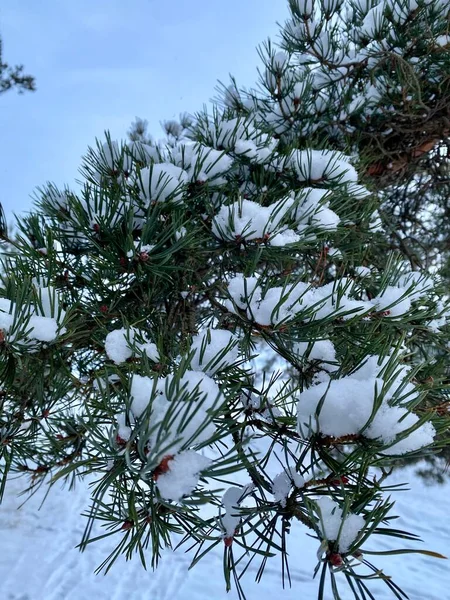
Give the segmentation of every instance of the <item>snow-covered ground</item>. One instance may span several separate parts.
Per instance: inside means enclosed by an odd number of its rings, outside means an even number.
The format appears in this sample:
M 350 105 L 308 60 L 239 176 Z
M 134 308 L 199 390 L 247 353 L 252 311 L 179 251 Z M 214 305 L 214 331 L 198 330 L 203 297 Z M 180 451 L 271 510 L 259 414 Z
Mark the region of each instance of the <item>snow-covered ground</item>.
M 83 555 L 73 547 L 80 541 L 85 521 L 79 515 L 87 507 L 87 488 L 80 484 L 74 492 L 54 488 L 39 511 L 45 492 L 43 488 L 17 511 L 24 498 L 16 498 L 21 485 L 20 479 L 9 483 L 4 501 L 0 508 L 0 600 L 184 600 L 237 599 L 237 593 L 226 594 L 222 577 L 222 551 L 213 552 L 192 570 L 188 571 L 189 557 L 181 551 L 167 552 L 156 572 L 144 571 L 137 557 L 132 561 L 119 560 L 106 576 L 92 573 L 107 555 L 111 542 L 104 541 L 90 545 Z M 450 520 L 449 515 L 450 481 L 445 485 L 428 487 L 414 473 L 414 468 L 395 474 L 396 481 L 411 481 L 411 492 L 396 492 L 396 514 L 401 516 L 395 523 L 395 527 L 420 534 L 424 544 L 410 543 L 411 547 L 420 547 L 448 555 L 450 543 Z M 312 576 L 318 544 L 299 528 L 293 528 L 290 542 L 292 588 L 282 590 L 280 576 L 280 561 L 272 558 L 260 585 L 253 582 L 258 563 L 247 574 L 245 587 L 248 600 L 268 600 L 276 596 L 282 600 L 316 600 L 318 581 L 313 581 Z M 411 600 L 445 600 L 450 598 L 450 562 L 416 554 L 369 558 L 404 589 Z M 387 550 L 404 546 L 401 540 L 381 539 L 377 536 L 366 549 Z M 394 597 L 380 580 L 372 584 L 371 590 L 377 600 L 387 600 Z M 343 593 L 342 600 L 353 598 L 350 593 Z

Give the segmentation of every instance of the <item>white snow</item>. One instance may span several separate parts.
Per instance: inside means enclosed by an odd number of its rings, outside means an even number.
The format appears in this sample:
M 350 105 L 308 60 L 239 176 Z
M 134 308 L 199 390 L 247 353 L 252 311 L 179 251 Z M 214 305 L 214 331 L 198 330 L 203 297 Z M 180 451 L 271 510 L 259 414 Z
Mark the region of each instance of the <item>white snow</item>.
M 274 151 L 277 144 L 277 141 L 255 128 L 252 122 L 239 118 L 234 118 L 228 120 L 222 119 L 218 122 L 213 122 L 209 120 L 199 124 L 203 130 L 202 132 L 210 145 L 219 149 L 224 149 L 229 152 L 233 152 L 237 155 L 244 155 L 245 157 L 258 163 L 264 163 L 270 158 Z
M 366 525 L 363 516 L 349 513 L 343 520 L 343 512 L 339 505 L 328 497 L 321 497 L 315 501 L 319 509 L 321 529 L 325 540 L 332 541 L 338 541 L 339 552 L 344 553 L 348 551 L 351 545 L 355 540 L 359 532 Z
M 19 311 L 15 303 L 5 298 L 0 298 L 0 327 L 3 331 L 10 342 L 20 341 L 26 346 L 33 347 L 32 340 L 43 342 L 53 342 L 58 335 L 65 333 L 66 329 L 60 325 L 65 316 L 65 312 L 60 305 L 57 290 L 50 286 L 41 286 L 39 281 L 33 279 L 33 290 L 35 297 L 35 305 L 23 305 Z M 16 328 L 16 324 L 19 319 L 23 321 L 24 327 Z M 8 338 L 8 331 L 14 330 L 10 338 Z
M 59 327 L 56 319 L 42 316 L 33 315 L 30 318 L 28 325 L 30 329 L 29 336 L 30 337 L 39 341 L 46 342 L 52 342 L 57 336 Z
M 193 337 L 191 349 L 194 354 L 191 363 L 191 368 L 195 371 L 204 371 L 207 375 L 212 376 L 219 371 L 224 369 L 232 365 L 237 361 L 239 353 L 238 340 L 234 334 L 227 330 L 215 329 L 210 328 Z
M 131 390 L 130 395 L 132 400 L 131 407 L 132 412 L 135 417 L 140 417 L 148 407 L 152 398 L 155 389 L 155 394 L 163 394 L 163 382 L 157 382 L 161 384 L 156 387 L 157 380 L 136 374 L 134 374 L 131 381 Z
M 118 414 L 117 417 L 117 437 L 119 442 L 123 441 L 124 443 L 130 439 L 132 432 L 131 426 L 126 425 L 126 414 Z
M 111 332 L 106 336 L 105 343 L 105 352 L 110 359 L 117 364 L 123 363 L 132 356 L 132 349 L 130 346 L 130 342 L 132 345 L 131 334 L 131 330 L 128 334 L 128 329 L 122 328 L 123 329 L 118 329 Z
M 155 572 L 144 570 L 136 554 L 131 562 L 122 557 L 106 576 L 93 574 L 95 570 L 111 551 L 123 533 L 90 544 L 82 555 L 75 547 L 80 541 L 85 523 L 80 514 L 88 508 L 88 485 L 79 480 L 73 492 L 56 484 L 41 507 L 47 488 L 44 484 L 29 501 L 23 504 L 24 497 L 16 497 L 25 483 L 17 478 L 8 482 L 4 501 L 0 508 L 0 531 L 2 542 L 0 557 L 0 579 L 2 583 L 2 597 L 6 600 L 120 600 L 127 597 L 131 600 L 204 600 L 211 597 L 220 600 L 239 600 L 236 590 L 226 593 L 222 573 L 223 550 L 219 547 L 199 562 L 192 570 L 187 570 L 193 553 L 184 554 L 183 548 L 175 552 L 164 550 L 161 563 Z M 397 502 L 393 512 L 401 517 L 394 522 L 397 528 L 418 533 L 424 541 L 420 543 L 374 534 L 363 547 L 370 550 L 387 551 L 403 547 L 428 549 L 447 555 L 450 536 L 450 524 L 448 518 L 448 499 L 450 492 L 450 479 L 443 485 L 426 486 L 412 468 L 397 471 L 392 478 L 393 483 L 410 482 L 410 492 L 392 491 L 391 496 Z M 249 599 L 270 600 L 278 596 L 284 600 L 313 599 L 317 597 L 318 580 L 312 578 L 319 541 L 306 535 L 306 530 L 294 522 L 288 541 L 292 587 L 281 588 L 280 558 L 270 558 L 261 583 L 254 582 L 259 564 L 254 560 L 242 582 Z M 448 596 L 448 561 L 417 555 L 368 556 L 369 560 L 401 586 L 411 600 L 442 600 Z M 370 589 L 377 600 L 392 600 L 392 595 L 381 580 L 370 582 Z M 336 573 L 343 600 L 353 600 L 353 596 L 346 588 L 343 575 Z M 332 600 L 332 592 L 327 584 L 323 600 Z M 233 506 L 243 492 L 243 488 L 235 488 L 239 496 L 226 504 Z M 233 521 L 227 531 L 232 534 L 238 521 Z M 150 563 L 150 549 L 145 557 Z
M 221 176 L 232 168 L 233 159 L 222 151 L 217 150 L 197 143 L 184 143 L 179 145 L 172 154 L 172 158 L 177 165 L 186 171 L 191 181 L 198 182 L 212 181 L 217 184 L 222 182 Z
M 142 376 L 136 374 L 132 376 L 130 396 L 132 400 L 131 405 L 132 412 L 135 417 L 142 419 L 147 408 L 151 404 L 151 409 L 147 416 L 150 429 L 148 440 L 151 451 L 149 455 L 149 460 L 159 462 L 166 455 L 173 455 L 189 446 L 193 446 L 209 439 L 214 434 L 215 429 L 208 412 L 221 402 L 221 393 L 217 384 L 208 376 L 202 372 L 188 371 L 181 376 L 170 375 L 165 378 L 153 378 Z
M 311 227 L 323 229 L 330 231 L 335 230 L 340 221 L 340 219 L 336 213 L 329 208 L 331 194 L 330 190 L 319 188 L 314 188 L 306 187 L 297 196 L 298 204 L 294 213 L 296 219 L 299 224 L 307 225 Z
M 241 309 L 246 310 L 247 318 L 256 322 L 263 326 L 276 325 L 294 318 L 303 313 L 305 320 L 317 320 L 327 318 L 331 315 L 347 319 L 351 318 L 357 314 L 368 313 L 374 310 L 373 302 L 351 299 L 348 294 L 352 293 L 353 284 L 351 280 L 344 278 L 316 288 L 304 282 L 298 282 L 285 286 L 272 287 L 265 291 L 259 287 L 257 278 L 253 277 L 246 278 L 239 274 L 229 280 L 228 285 L 228 291 L 232 300 L 225 301 L 225 307 L 235 313 L 235 305 Z
M 366 277 L 370 276 L 371 272 L 370 268 L 363 266 L 358 266 L 354 267 L 354 269 L 355 273 L 360 277 Z
M 178 501 L 185 495 L 189 494 L 194 490 L 198 483 L 200 472 L 210 465 L 212 461 L 208 458 L 194 451 L 186 451 L 175 455 L 172 459 L 168 461 L 168 471 L 158 476 L 156 482 L 159 492 L 163 498 L 167 500 Z
M 290 159 L 290 164 L 297 174 L 299 181 L 339 180 L 342 183 L 355 183 L 357 180 L 357 174 L 355 169 L 351 164 L 348 157 L 338 152 L 327 150 L 296 150 L 292 152 Z
M 286 505 L 286 500 L 289 493 L 293 486 L 298 488 L 302 488 L 305 482 L 304 478 L 291 467 L 288 471 L 283 471 L 273 478 L 272 491 L 275 501 L 280 503 L 284 508 Z
M 106 168 L 113 171 L 119 170 L 123 172 L 130 172 L 132 165 L 131 157 L 125 151 L 127 147 L 123 144 L 120 144 L 116 141 L 109 140 L 99 147 L 99 161 L 103 169 Z
M 171 163 L 155 163 L 141 170 L 138 183 L 141 193 L 141 198 L 148 203 L 156 201 L 164 202 L 170 200 L 174 203 L 180 203 L 183 197 L 185 184 L 189 181 L 189 177 L 185 170 Z
M 234 486 L 227 489 L 222 498 L 222 504 L 225 510 L 225 514 L 222 514 L 221 518 L 221 522 L 225 532 L 225 536 L 228 538 L 232 538 L 240 522 L 241 516 L 240 510 L 239 510 L 241 501 L 245 495 L 245 488 L 239 488 Z
M 308 362 L 317 361 L 321 363 L 321 367 L 325 370 L 331 372 L 336 370 L 337 366 L 331 363 L 336 363 L 336 352 L 333 343 L 329 340 L 317 340 L 312 343 L 308 342 L 299 342 L 294 345 L 293 349 L 294 353 L 304 360 L 307 360 Z
M 353 375 L 323 382 L 306 389 L 299 394 L 297 418 L 299 433 L 307 438 L 315 432 L 338 438 L 344 436 L 361 434 L 367 438 L 376 440 L 383 443 L 382 453 L 395 455 L 410 452 L 431 444 L 436 433 L 432 424 L 428 422 L 418 426 L 419 418 L 398 403 L 397 395 L 401 392 L 403 397 L 407 395 L 410 400 L 415 387 L 403 379 L 406 373 L 398 374 L 381 396 L 385 383 L 382 379 L 369 372 L 378 357 L 372 357 L 363 367 L 360 372 L 356 371 Z M 381 403 L 373 416 L 372 412 L 380 395 Z M 412 427 L 413 431 L 407 432 Z
M 408 296 L 406 290 L 400 287 L 391 286 L 387 286 L 381 294 L 372 299 L 377 311 L 389 311 L 389 316 L 396 317 L 401 316 L 409 312 L 411 308 L 411 300 Z
M 143 340 L 146 336 L 141 334 L 134 328 L 123 328 L 114 330 L 107 334 L 105 341 L 105 351 L 109 359 L 116 364 L 120 364 L 124 362 L 133 355 L 133 347 L 145 353 L 149 360 L 155 362 L 159 362 L 159 354 L 155 344 L 147 341 L 140 342 L 135 338 L 140 334 Z
M 292 198 L 287 198 L 267 207 L 262 206 L 256 202 L 244 199 L 227 206 L 223 205 L 212 221 L 212 233 L 220 239 L 231 241 L 241 240 L 263 240 L 271 245 L 273 237 L 277 238 L 274 245 L 278 246 L 299 241 L 300 237 L 293 231 L 280 224 L 292 206 L 293 202 Z

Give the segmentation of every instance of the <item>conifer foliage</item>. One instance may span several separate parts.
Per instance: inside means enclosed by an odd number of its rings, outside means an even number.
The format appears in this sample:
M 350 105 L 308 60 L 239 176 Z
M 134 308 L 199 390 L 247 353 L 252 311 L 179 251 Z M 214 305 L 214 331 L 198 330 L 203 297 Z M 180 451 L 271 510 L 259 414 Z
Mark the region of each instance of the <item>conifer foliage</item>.
M 243 575 L 249 562 L 259 561 L 258 580 L 269 561 L 277 561 L 284 581 L 289 582 L 288 547 L 307 533 L 317 538 L 317 587 L 320 600 L 329 584 L 335 599 L 347 585 L 357 599 L 371 599 L 370 577 L 382 577 L 395 598 L 403 597 L 400 588 L 367 559 L 366 542 L 373 535 L 417 538 L 390 525 L 395 513 L 389 497 L 389 470 L 396 459 L 437 451 L 437 437 L 448 427 L 447 396 L 437 349 L 445 346 L 447 309 L 438 279 L 412 269 L 400 253 L 378 257 L 386 236 L 377 213 L 378 198 L 357 180 L 358 157 L 321 146 L 298 145 L 256 112 L 229 105 L 178 125 L 171 122 L 167 143 L 152 143 L 141 120 L 133 142 L 100 141 L 83 159 L 81 191 L 59 190 L 52 184 L 41 190 L 35 212 L 19 220 L 19 234 L 12 240 L 2 226 L 5 249 L 1 279 L 0 315 L 2 384 L 0 417 L 2 490 L 9 475 L 19 472 L 29 476 L 30 487 L 88 476 L 93 484 L 81 549 L 104 535 L 117 539 L 116 549 L 99 568 L 109 569 L 121 552 L 156 566 L 162 548 L 176 545 L 190 549 L 194 564 L 216 547 L 223 547 L 226 588 L 234 584 L 244 598 Z M 275 85 L 285 60 L 275 53 L 272 63 Z M 312 109 L 304 118 L 312 127 L 317 115 Z M 339 6 L 324 9 L 327 21 Z
M 293 0 L 289 2 L 290 17 L 280 29 L 280 48 L 267 41 L 259 50 L 264 67 L 260 72 L 257 89 L 238 89 L 236 82 L 221 90 L 221 101 L 245 114 L 252 112 L 260 123 L 274 130 L 283 140 L 300 147 L 312 142 L 334 149 L 358 154 L 361 174 L 380 194 L 392 245 L 400 248 L 414 266 L 429 266 L 448 257 L 448 206 L 449 184 L 448 143 L 450 128 L 450 92 L 448 75 L 450 71 L 449 0 L 418 1 L 414 0 L 377 1 L 366 0 L 334 1 Z
M 20 94 L 26 91 L 35 91 L 35 81 L 33 76 L 23 74 L 24 65 L 17 65 L 13 67 L 3 61 L 3 52 L 2 41 L 0 37 L 0 95 L 12 89 L 16 88 Z

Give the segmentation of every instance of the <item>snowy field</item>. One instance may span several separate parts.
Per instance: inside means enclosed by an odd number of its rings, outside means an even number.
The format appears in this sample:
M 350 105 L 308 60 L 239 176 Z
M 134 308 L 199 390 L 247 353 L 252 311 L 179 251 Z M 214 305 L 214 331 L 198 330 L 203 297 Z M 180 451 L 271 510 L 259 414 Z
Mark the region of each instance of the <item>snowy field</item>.
M 222 577 L 222 556 L 220 551 L 211 554 L 192 570 L 188 571 L 189 557 L 181 551 L 166 553 L 157 571 L 144 571 L 138 559 L 128 562 L 120 560 L 106 576 L 92 574 L 106 556 L 111 543 L 104 540 L 90 546 L 83 555 L 74 548 L 81 538 L 85 520 L 78 515 L 87 507 L 87 489 L 80 484 L 74 492 L 54 488 L 39 511 L 45 490 L 41 489 L 23 508 L 17 509 L 23 498 L 17 499 L 17 493 L 20 489 L 20 480 L 11 481 L 4 501 L 0 508 L 0 529 L 1 543 L 0 566 L 0 600 L 200 600 L 221 599 L 236 600 L 237 594 L 233 592 L 226 594 Z M 420 547 L 448 555 L 450 542 L 450 522 L 448 506 L 450 495 L 450 482 L 442 486 L 426 486 L 412 469 L 397 473 L 396 481 L 411 481 L 411 492 L 396 493 L 396 514 L 400 515 L 394 527 L 417 533 L 424 540 Z M 275 594 L 279 600 L 316 600 L 318 582 L 311 580 L 318 542 L 305 535 L 304 530 L 299 528 L 292 531 L 290 542 L 292 588 L 282 590 L 280 578 L 280 561 L 274 557 L 266 570 L 262 583 L 257 584 L 253 581 L 258 565 L 248 572 L 245 587 L 248 600 L 272 600 Z M 399 556 L 367 557 L 389 575 L 395 575 L 394 581 L 400 585 L 412 600 L 450 600 L 450 566 L 448 562 L 416 554 Z M 374 538 L 368 549 L 387 550 L 404 546 L 397 540 Z M 387 600 L 394 597 L 382 582 L 373 582 L 371 589 L 377 600 Z M 353 598 L 351 594 L 343 593 L 342 600 Z M 326 600 L 333 598 L 330 592 Z

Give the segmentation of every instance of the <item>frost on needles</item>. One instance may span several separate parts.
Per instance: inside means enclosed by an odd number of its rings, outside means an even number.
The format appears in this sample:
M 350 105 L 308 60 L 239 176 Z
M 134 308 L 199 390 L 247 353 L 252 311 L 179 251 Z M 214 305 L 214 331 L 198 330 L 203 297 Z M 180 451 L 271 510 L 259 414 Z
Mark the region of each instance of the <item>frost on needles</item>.
M 183 135 L 153 144 L 138 137 L 128 143 L 105 139 L 89 150 L 82 164 L 83 185 L 78 192 L 49 185 L 40 191 L 35 212 L 19 220 L 19 235 L 5 239 L 0 309 L 2 386 L 1 445 L 3 477 L 20 471 L 30 476 L 30 490 L 40 483 L 91 477 L 92 491 L 82 549 L 100 534 L 117 538 L 117 549 L 101 566 L 108 569 L 121 551 L 156 566 L 162 547 L 187 544 L 194 562 L 215 548 L 223 548 L 226 586 L 233 581 L 243 595 L 241 575 L 250 560 L 261 561 L 261 575 L 268 560 L 288 560 L 289 544 L 299 544 L 306 533 L 317 538 L 318 597 L 323 599 L 327 577 L 336 599 L 342 586 L 349 585 L 356 598 L 370 598 L 368 575 L 381 576 L 364 554 L 368 537 L 378 535 L 404 536 L 390 526 L 393 507 L 388 495 L 390 467 L 398 456 L 413 457 L 437 450 L 448 419 L 445 415 L 446 389 L 439 377 L 438 348 L 446 344 L 448 308 L 437 276 L 412 270 L 403 256 L 387 252 L 385 234 L 377 214 L 378 198 L 358 180 L 358 156 L 320 147 L 296 147 L 281 136 L 279 123 L 256 110 L 230 106 L 197 115 Z M 285 68 L 288 59 L 273 55 L 273 73 Z M 398 588 L 388 577 L 382 579 L 396 596 Z M 327 15 L 339 7 L 323 3 Z M 317 10 L 307 2 L 300 12 Z

